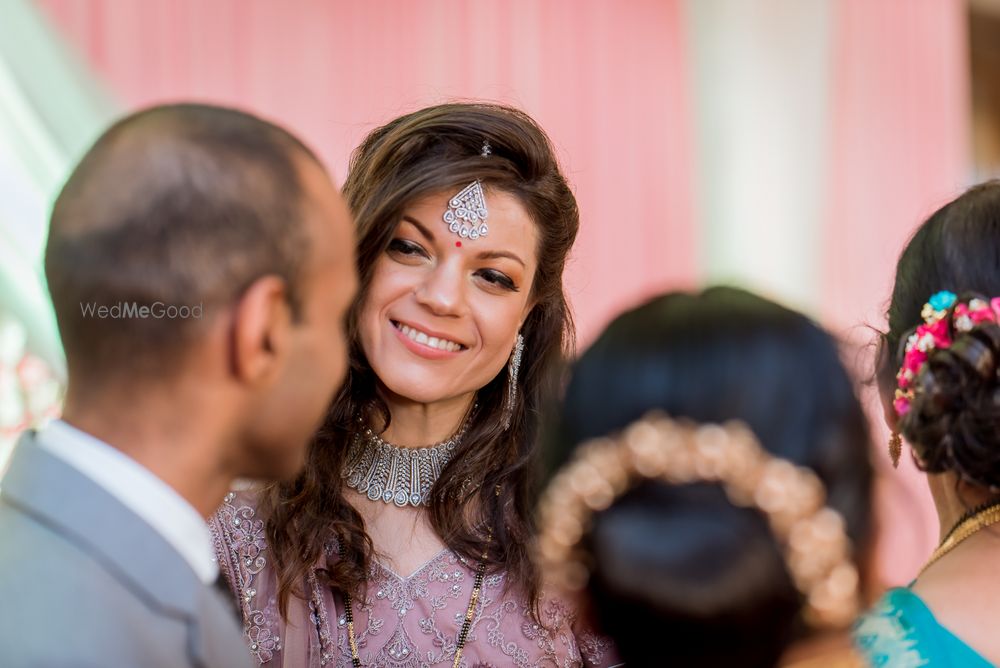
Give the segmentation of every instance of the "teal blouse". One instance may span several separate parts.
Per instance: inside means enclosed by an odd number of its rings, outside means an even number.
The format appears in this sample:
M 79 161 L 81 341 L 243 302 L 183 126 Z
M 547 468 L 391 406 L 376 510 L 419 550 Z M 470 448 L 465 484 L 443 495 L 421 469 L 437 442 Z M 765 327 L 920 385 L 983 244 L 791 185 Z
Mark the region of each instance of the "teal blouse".
M 923 601 L 908 588 L 896 588 L 888 591 L 871 610 L 856 623 L 854 630 L 855 644 L 873 668 L 916 668 L 922 666 L 933 668 L 994 668 L 994 666 L 947 629 L 939 624 Z

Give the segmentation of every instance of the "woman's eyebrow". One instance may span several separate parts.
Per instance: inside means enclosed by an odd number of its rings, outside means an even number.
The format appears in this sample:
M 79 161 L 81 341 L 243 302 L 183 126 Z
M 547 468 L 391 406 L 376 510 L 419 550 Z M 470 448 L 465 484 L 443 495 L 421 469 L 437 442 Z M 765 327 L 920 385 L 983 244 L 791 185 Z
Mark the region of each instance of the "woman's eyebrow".
M 485 260 L 501 258 L 508 258 L 517 262 L 523 267 L 526 266 L 524 261 L 517 255 L 509 251 L 495 250 L 484 251 L 477 255 L 478 259 Z
M 421 223 L 419 221 L 408 215 L 404 215 L 401 219 L 414 225 L 429 242 L 433 242 L 435 238 L 431 231 Z

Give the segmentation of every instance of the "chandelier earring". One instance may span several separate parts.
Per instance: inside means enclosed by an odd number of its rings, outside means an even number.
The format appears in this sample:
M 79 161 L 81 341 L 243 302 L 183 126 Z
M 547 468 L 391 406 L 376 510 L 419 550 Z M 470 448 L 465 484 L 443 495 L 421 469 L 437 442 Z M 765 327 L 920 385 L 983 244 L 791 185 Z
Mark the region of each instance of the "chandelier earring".
M 516 339 L 515 345 L 508 363 L 508 372 L 507 389 L 502 414 L 502 424 L 505 431 L 510 427 L 516 403 L 517 395 L 517 381 L 524 348 L 524 338 L 519 332 Z

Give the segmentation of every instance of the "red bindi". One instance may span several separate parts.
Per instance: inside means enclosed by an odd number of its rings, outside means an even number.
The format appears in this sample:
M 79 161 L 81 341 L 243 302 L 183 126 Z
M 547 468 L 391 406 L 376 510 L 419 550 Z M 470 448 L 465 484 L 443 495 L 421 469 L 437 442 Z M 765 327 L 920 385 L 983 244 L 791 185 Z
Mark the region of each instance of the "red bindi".
M 460 241 L 456 241 L 455 243 L 456 247 L 462 247 L 462 242 Z

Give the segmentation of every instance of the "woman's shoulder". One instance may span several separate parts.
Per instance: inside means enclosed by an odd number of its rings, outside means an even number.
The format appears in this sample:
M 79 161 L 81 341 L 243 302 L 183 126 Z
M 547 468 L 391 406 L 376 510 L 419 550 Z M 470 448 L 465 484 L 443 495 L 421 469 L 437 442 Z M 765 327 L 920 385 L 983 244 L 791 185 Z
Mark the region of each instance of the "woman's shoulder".
M 262 499 L 265 489 L 263 486 L 249 483 L 241 484 L 237 480 L 237 483 L 226 495 L 216 514 L 230 508 L 245 507 L 249 507 L 255 510 Z
M 240 562 L 250 561 L 246 565 L 252 567 L 259 559 L 263 567 L 262 554 L 266 548 L 265 535 L 265 523 L 258 510 L 262 490 L 254 488 L 230 491 L 225 497 L 222 504 L 209 519 L 209 525 L 224 574 L 226 564 L 222 562 L 222 557 L 241 557 Z
M 953 666 L 986 667 L 993 666 L 938 622 L 923 600 L 911 588 L 893 588 L 885 593 L 869 612 L 859 619 L 854 628 L 854 638 L 857 646 L 872 666 L 892 668 L 905 668 L 921 666 Z

